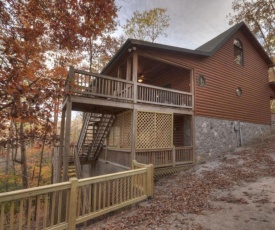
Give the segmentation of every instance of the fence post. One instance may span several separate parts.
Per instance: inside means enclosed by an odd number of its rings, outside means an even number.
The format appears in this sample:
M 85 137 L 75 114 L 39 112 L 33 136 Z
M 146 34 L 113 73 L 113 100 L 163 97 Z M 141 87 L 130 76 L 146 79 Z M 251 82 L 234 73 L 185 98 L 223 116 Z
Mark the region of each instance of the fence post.
M 76 227 L 76 219 L 77 201 L 77 192 L 78 182 L 77 178 L 72 178 L 69 180 L 71 183 L 70 194 L 69 203 L 67 204 L 68 214 L 68 230 L 74 230 Z
M 153 197 L 154 187 L 154 171 L 153 164 L 151 164 L 146 167 L 147 169 L 147 195 L 149 199 Z

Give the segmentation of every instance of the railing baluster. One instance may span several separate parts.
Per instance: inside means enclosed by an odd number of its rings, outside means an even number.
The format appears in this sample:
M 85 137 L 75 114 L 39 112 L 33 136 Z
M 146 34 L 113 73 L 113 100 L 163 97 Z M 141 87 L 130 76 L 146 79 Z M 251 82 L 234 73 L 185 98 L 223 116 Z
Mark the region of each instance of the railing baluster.
M 31 209 L 32 199 L 30 196 L 28 199 L 28 207 L 27 222 L 27 229 L 29 230 L 30 229 L 31 219 Z
M 105 209 L 106 205 L 106 182 L 103 182 L 103 201 L 102 208 Z
M 123 198 L 122 193 L 122 187 L 123 179 L 120 179 L 120 200 L 121 204 L 123 201 L 122 196 Z
M 0 219 L 0 229 L 4 229 L 4 217 L 5 203 L 3 203 L 5 202 L 1 203 L 1 211 L 0 216 L 1 214 Z
M 11 201 L 10 212 L 10 221 L 9 219 L 10 223 L 10 230 L 13 230 L 14 220 L 14 201 Z
M 23 221 L 24 210 L 22 209 L 24 208 L 23 204 L 24 200 L 20 200 L 19 216 L 19 230 L 21 230 L 22 229 Z M 0 228 L 1 230 L 1 225 Z
M 39 224 L 40 220 L 39 222 L 40 216 L 40 196 L 39 194 L 36 198 L 36 219 L 35 217 L 36 225 L 35 223 L 36 229 L 38 229 Z
M 47 221 L 48 213 L 48 194 L 49 193 L 45 194 L 44 199 L 45 204 L 44 202 L 44 207 L 43 216 L 44 214 L 43 219 L 43 229 L 47 228 L 46 227 L 47 222 L 45 221 Z
M 102 209 L 101 205 L 102 197 L 101 198 L 102 192 L 102 183 L 99 183 L 99 187 L 98 200 L 98 210 Z
M 119 180 L 116 180 L 116 204 L 119 204 Z
M 93 189 L 94 189 L 93 204 L 94 205 L 93 208 L 94 206 L 93 211 L 96 212 L 97 210 L 97 183 L 95 183 Z
M 58 214 L 57 223 L 59 224 L 61 221 L 61 212 L 62 198 L 62 191 L 59 191 L 58 194 Z
M 51 228 L 54 224 L 55 209 L 56 197 L 56 192 L 53 192 L 52 194 L 51 209 L 50 214 L 51 212 L 51 219 L 50 222 L 51 220 L 50 226 Z

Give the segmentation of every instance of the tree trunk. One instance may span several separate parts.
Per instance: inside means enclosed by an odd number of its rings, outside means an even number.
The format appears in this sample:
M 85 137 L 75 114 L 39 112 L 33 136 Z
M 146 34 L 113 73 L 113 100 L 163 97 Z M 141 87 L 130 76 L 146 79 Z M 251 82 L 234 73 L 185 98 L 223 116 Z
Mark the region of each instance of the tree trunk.
M 26 145 L 24 137 L 23 123 L 20 123 L 20 135 L 19 133 L 20 140 L 21 158 L 21 166 L 22 178 L 22 182 L 23 188 L 28 188 L 29 185 L 28 184 L 27 166 L 26 146 Z

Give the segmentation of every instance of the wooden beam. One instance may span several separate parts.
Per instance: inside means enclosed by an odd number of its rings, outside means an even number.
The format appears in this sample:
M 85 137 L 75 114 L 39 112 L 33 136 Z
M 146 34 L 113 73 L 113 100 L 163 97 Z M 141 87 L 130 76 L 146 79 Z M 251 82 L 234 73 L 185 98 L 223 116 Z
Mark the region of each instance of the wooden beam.
M 59 177 L 57 181 L 56 181 L 57 183 L 60 182 L 60 178 L 62 165 L 62 158 L 64 151 L 64 141 L 65 125 L 65 109 L 62 109 L 61 123 L 60 140 L 59 148 L 58 165 L 57 172 L 56 172 Z
M 117 70 L 117 78 L 120 79 L 121 77 L 121 67 L 119 66 Z
M 131 140 L 132 138 L 131 145 L 131 161 L 136 160 L 135 158 L 136 158 L 135 154 L 136 148 L 136 138 L 137 122 L 137 111 L 135 108 L 132 112 L 132 136 Z
M 127 66 L 126 75 L 126 79 L 127 81 L 131 81 L 131 60 L 129 57 L 127 60 Z
M 71 117 L 72 107 L 72 103 L 69 97 L 68 100 L 66 108 L 66 116 L 65 133 L 65 142 L 64 151 L 65 149 L 63 156 L 63 174 L 62 181 L 68 181 L 68 160 L 70 152 L 70 144 L 71 126 Z
M 159 106 L 147 104 L 134 104 L 133 107 L 133 109 L 141 110 L 142 111 L 155 112 L 172 113 L 181 114 L 192 115 L 193 113 L 194 112 L 190 109 L 178 108 L 171 107 Z
M 71 96 L 71 101 L 74 103 L 87 104 L 103 106 L 110 107 L 122 108 L 129 109 L 133 109 L 133 103 L 131 102 L 125 102 L 109 100 L 97 98 L 87 98 L 75 96 Z
M 195 107 L 194 109 L 195 104 L 195 81 L 194 77 L 195 78 L 194 74 L 194 70 L 192 68 L 190 71 L 190 91 L 192 94 L 192 107 L 194 111 Z
M 138 55 L 136 51 L 134 51 L 133 54 L 133 72 L 132 74 L 134 86 L 134 103 L 137 103 L 137 83 L 138 67 Z

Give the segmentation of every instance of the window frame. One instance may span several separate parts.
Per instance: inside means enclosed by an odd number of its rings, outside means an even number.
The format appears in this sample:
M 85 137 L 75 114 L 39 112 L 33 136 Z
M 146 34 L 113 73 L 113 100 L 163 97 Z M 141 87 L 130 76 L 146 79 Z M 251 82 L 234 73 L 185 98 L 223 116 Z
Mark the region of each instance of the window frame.
M 242 42 L 239 40 L 241 39 L 235 38 L 233 42 L 233 47 L 234 61 L 235 63 L 241 66 L 244 66 L 244 50 Z M 237 56 L 240 55 L 240 61 L 237 60 Z

